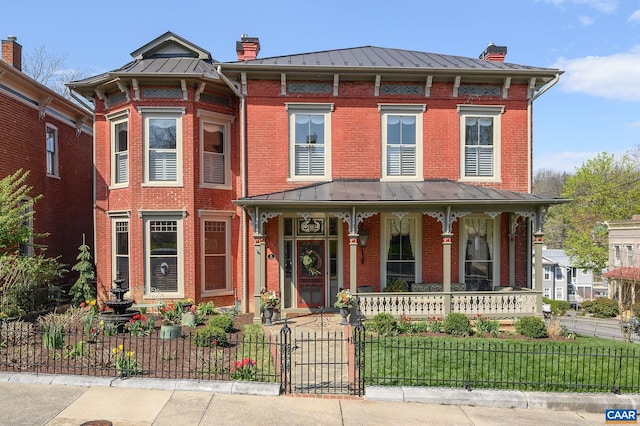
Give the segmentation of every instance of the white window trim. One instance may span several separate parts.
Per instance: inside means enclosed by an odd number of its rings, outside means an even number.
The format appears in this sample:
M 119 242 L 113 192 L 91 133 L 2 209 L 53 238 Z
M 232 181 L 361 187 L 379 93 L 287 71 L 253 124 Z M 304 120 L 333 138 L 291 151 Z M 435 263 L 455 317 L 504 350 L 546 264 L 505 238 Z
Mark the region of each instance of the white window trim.
M 331 114 L 334 110 L 334 103 L 285 103 L 285 107 L 288 112 L 289 128 L 289 139 L 288 143 L 289 159 L 289 181 L 297 182 L 324 181 L 330 180 L 332 175 L 331 154 Z M 321 114 L 325 116 L 324 165 L 324 175 L 304 175 L 296 176 L 295 171 L 295 115 L 299 113 L 304 113 Z
M 504 112 L 505 107 L 500 105 L 495 106 L 485 105 L 457 105 L 460 118 L 460 181 L 471 182 L 501 182 L 501 117 Z M 466 143 L 465 139 L 466 129 L 465 119 L 468 117 L 492 117 L 494 120 L 493 149 L 493 176 L 465 176 L 465 159 Z
M 550 281 L 551 279 L 551 267 L 547 266 L 544 266 L 543 269 L 543 280 L 546 281 Z
M 203 297 L 233 295 L 232 276 L 233 278 L 231 245 L 232 225 L 232 219 L 235 214 L 234 212 L 212 211 L 201 210 L 198 213 L 200 217 L 201 251 L 201 276 L 200 295 Z M 204 223 L 207 221 L 212 221 L 225 222 L 225 242 L 227 250 L 226 253 L 226 269 L 227 273 L 226 280 L 226 288 L 222 290 L 205 291 L 205 263 L 204 259 L 205 253 L 205 228 Z
M 59 148 L 59 130 L 56 126 L 46 122 L 45 129 L 45 160 L 46 174 L 48 177 L 52 177 L 59 178 L 59 159 L 60 155 Z M 55 132 L 54 151 L 52 169 L 54 169 L 50 172 L 47 165 L 48 151 L 46 146 L 48 134 L 49 129 L 53 129 Z
M 183 220 L 187 213 L 183 211 L 144 211 L 140 210 L 139 215 L 143 218 L 144 234 L 144 281 L 145 285 L 143 298 L 150 299 L 179 298 L 184 298 L 184 233 L 183 229 L 184 225 Z M 151 292 L 150 249 L 150 221 L 177 221 L 177 263 L 179 266 L 177 279 L 178 283 L 176 292 Z
M 501 281 L 500 272 L 500 251 L 501 247 L 500 238 L 500 214 L 493 219 L 489 216 L 484 214 L 471 214 L 460 219 L 460 235 L 461 235 L 459 247 L 459 281 L 463 283 L 465 275 L 465 242 L 462 241 L 462 237 L 463 233 L 462 226 L 464 226 L 464 219 L 485 219 L 493 221 L 493 257 L 492 286 L 495 287 L 500 286 Z
M 183 156 L 182 149 L 183 143 L 182 122 L 182 118 L 186 112 L 185 107 L 160 107 L 142 106 L 138 108 L 138 113 L 142 115 L 143 129 L 143 154 L 144 160 L 143 187 L 179 187 L 183 186 Z M 149 176 L 149 154 L 148 137 L 149 131 L 148 126 L 149 120 L 154 118 L 165 119 L 172 118 L 176 119 L 176 181 L 150 181 Z
M 426 110 L 426 104 L 378 104 L 378 110 L 381 114 L 381 146 L 382 144 L 381 157 L 382 181 L 423 181 L 423 115 Z M 412 115 L 416 117 L 416 134 L 415 175 L 391 176 L 387 175 L 387 117 L 391 115 L 403 115 L 405 116 Z
M 212 188 L 230 190 L 232 189 L 231 178 L 231 157 L 230 153 L 231 145 L 231 125 L 235 120 L 234 116 L 202 110 L 197 110 L 197 115 L 200 119 L 200 131 L 199 135 L 200 153 L 200 186 L 204 188 Z M 204 180 L 204 124 L 206 122 L 219 125 L 224 127 L 224 139 L 223 143 L 224 163 L 224 184 L 206 183 Z
M 621 266 L 621 246 L 619 245 L 613 245 L 613 249 L 614 253 L 613 254 L 614 262 L 614 266 L 618 267 Z
M 117 112 L 106 115 L 107 120 L 110 122 L 110 135 L 111 149 L 110 153 L 111 173 L 111 184 L 110 189 L 129 187 L 129 181 L 131 165 L 130 161 L 131 157 L 131 150 L 129 133 L 130 133 L 129 119 L 130 111 L 128 108 Z M 129 159 L 128 166 L 128 177 L 127 182 L 116 183 L 116 171 L 117 165 L 115 152 L 117 137 L 115 129 L 117 125 L 124 122 L 128 122 L 127 150 Z
M 387 219 L 391 218 L 395 219 L 399 219 L 399 216 L 394 214 L 384 214 L 381 216 L 380 237 L 380 258 L 381 260 L 380 265 L 381 289 L 386 288 L 387 276 L 387 264 L 388 242 L 386 237 L 387 233 Z M 402 216 L 402 219 L 415 219 L 416 229 L 416 235 L 415 239 L 416 245 L 414 249 L 415 273 L 414 282 L 418 283 L 422 281 L 422 216 L 419 214 L 409 214 Z
M 24 247 L 24 251 L 21 250 L 21 255 L 25 257 L 35 257 L 34 248 L 33 233 L 30 233 L 29 238 L 27 243 L 20 245 Z M 26 212 L 27 216 L 23 224 L 25 226 L 27 226 L 33 230 L 33 215 L 34 213 L 33 206 L 32 204 Z M 27 196 L 20 202 L 21 206 L 31 201 L 32 197 Z

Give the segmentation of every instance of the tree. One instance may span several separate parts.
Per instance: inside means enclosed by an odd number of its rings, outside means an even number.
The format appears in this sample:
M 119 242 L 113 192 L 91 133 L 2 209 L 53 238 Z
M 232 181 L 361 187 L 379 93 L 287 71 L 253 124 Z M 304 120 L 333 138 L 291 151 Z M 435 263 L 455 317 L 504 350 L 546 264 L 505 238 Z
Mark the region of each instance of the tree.
M 22 63 L 22 71 L 27 75 L 67 99 L 77 102 L 71 95 L 70 91 L 66 83 L 83 78 L 91 74 L 87 71 L 82 71 L 74 69 L 66 69 L 64 68 L 67 55 L 57 55 L 47 51 L 44 46 L 38 46 L 30 53 L 25 54 Z
M 95 275 L 89 246 L 85 242 L 85 237 L 83 233 L 83 242 L 79 249 L 79 253 L 77 257 L 78 262 L 72 267 L 72 270 L 78 272 L 78 278 L 70 290 L 70 294 L 72 295 L 72 304 L 76 305 L 76 306 L 85 301 L 95 299 L 95 292 L 93 288 L 93 280 L 95 279 Z
M 566 236 L 565 205 L 556 205 L 549 208 L 545 217 L 545 221 L 543 227 L 544 235 L 543 239 L 545 244 L 550 248 L 559 249 L 563 247 Z M 533 194 L 551 197 L 560 197 L 563 191 L 564 185 L 571 175 L 565 172 L 559 172 L 546 169 L 542 169 L 535 173 L 533 181 Z
M 0 257 L 9 253 L 15 253 L 19 251 L 21 245 L 29 244 L 33 238 L 40 236 L 44 236 L 44 234 L 35 234 L 30 224 L 32 218 L 34 214 L 33 206 L 42 196 L 29 197 L 32 187 L 24 184 L 30 172 L 19 169 L 12 175 L 7 176 L 0 180 Z
M 617 159 L 614 155 L 604 152 L 583 164 L 574 175 L 567 179 L 562 196 L 574 200 L 569 204 L 562 206 L 561 211 L 562 217 L 566 224 L 566 238 L 564 242 L 565 250 L 579 268 L 590 269 L 598 272 L 608 264 L 608 242 L 605 221 L 626 220 L 640 210 L 640 164 L 636 156 L 625 154 Z

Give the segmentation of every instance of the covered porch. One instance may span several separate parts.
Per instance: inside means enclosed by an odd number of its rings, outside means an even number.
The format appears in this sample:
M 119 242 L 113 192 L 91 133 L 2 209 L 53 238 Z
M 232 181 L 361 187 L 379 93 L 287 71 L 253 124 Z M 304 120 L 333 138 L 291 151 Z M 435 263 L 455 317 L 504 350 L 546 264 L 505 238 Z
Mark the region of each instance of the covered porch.
M 441 317 L 453 312 L 504 318 L 541 314 L 542 268 L 542 219 L 546 207 L 566 200 L 484 187 L 446 180 L 429 180 L 414 182 L 383 182 L 376 180 L 337 180 L 278 192 L 247 197 L 235 201 L 250 217 L 253 230 L 253 248 L 249 253 L 256 320 L 260 318 L 260 291 L 276 291 L 282 298 L 282 314 L 310 312 L 317 308 L 331 309 L 337 292 L 343 287 L 358 295 L 358 312 L 367 319 L 380 312 L 413 317 Z M 536 269 L 534 283 L 531 274 L 532 267 Z M 537 260 L 532 266 L 532 249 Z

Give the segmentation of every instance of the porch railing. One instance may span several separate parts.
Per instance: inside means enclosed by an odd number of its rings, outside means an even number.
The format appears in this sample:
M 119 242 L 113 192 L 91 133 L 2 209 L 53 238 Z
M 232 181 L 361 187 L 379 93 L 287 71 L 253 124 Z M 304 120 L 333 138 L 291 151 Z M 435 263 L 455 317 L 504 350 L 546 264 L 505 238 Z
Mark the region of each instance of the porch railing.
M 469 315 L 481 314 L 486 317 L 501 318 L 515 318 L 534 315 L 542 315 L 541 307 L 542 303 L 542 295 L 540 291 L 520 289 L 516 291 L 502 292 L 453 292 L 449 293 L 413 292 L 375 293 L 358 293 L 358 307 L 360 314 L 366 318 L 370 318 L 379 313 L 387 313 L 397 316 L 409 316 L 413 318 L 430 317 L 434 316 L 439 317 L 445 316 L 450 313 L 457 312 Z

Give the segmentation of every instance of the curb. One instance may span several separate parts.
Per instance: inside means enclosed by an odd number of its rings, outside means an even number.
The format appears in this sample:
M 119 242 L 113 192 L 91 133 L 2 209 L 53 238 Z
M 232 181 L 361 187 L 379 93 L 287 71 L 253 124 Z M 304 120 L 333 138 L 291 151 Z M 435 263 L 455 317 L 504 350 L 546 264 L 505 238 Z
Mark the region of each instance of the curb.
M 403 402 L 413 402 L 431 404 L 487 407 L 500 408 L 512 408 L 542 410 L 569 411 L 577 411 L 591 413 L 602 413 L 607 409 L 638 409 L 640 405 L 640 394 L 617 395 L 613 394 L 602 394 L 535 392 L 488 390 L 481 389 L 470 391 L 462 389 L 411 387 L 394 387 L 368 386 L 365 390 L 366 399 L 374 401 Z

